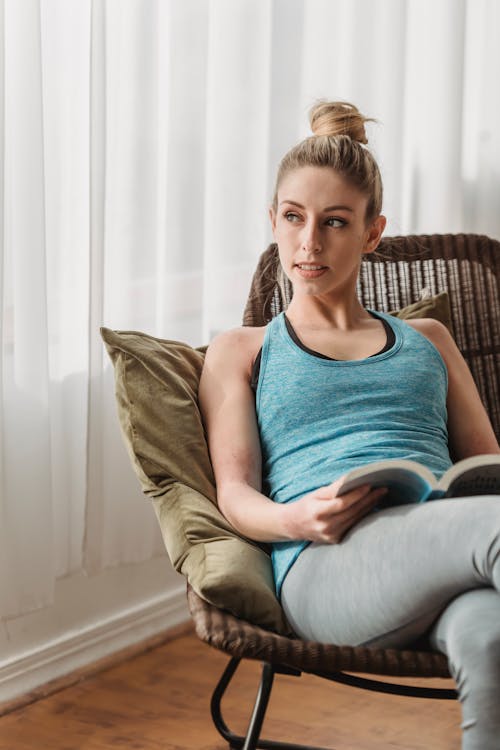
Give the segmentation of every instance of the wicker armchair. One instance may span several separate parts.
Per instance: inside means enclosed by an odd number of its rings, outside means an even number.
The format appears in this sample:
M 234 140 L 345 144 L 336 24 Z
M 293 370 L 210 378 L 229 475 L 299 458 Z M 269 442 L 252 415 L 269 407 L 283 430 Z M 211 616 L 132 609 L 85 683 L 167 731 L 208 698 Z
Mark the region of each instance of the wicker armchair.
M 444 655 L 429 650 L 424 641 L 407 650 L 340 647 L 278 635 L 243 621 L 207 603 L 188 587 L 188 602 L 198 638 L 230 655 L 231 659 L 215 689 L 212 700 L 212 714 L 216 727 L 232 748 L 287 748 L 291 750 L 308 750 L 306 746 L 259 739 L 260 733 L 275 673 L 298 675 L 304 672 L 358 687 L 416 697 L 452 699 L 457 696 L 454 690 L 397 685 L 359 676 L 354 673 L 412 677 L 450 677 Z M 359 282 L 359 296 L 365 306 L 382 311 L 389 311 L 418 301 L 424 290 L 433 295 L 445 291 L 450 295 L 451 323 L 455 339 L 471 370 L 498 437 L 500 433 L 500 312 L 499 294 L 500 274 L 500 243 L 484 236 L 462 234 L 397 237 L 384 239 L 376 254 L 367 255 L 362 265 Z M 289 283 L 276 283 L 279 264 L 276 245 L 271 245 L 262 255 L 257 268 L 244 314 L 244 325 L 264 325 L 288 304 L 292 292 Z M 243 657 L 263 661 L 262 677 L 246 737 L 237 736 L 227 726 L 221 714 L 221 698 Z

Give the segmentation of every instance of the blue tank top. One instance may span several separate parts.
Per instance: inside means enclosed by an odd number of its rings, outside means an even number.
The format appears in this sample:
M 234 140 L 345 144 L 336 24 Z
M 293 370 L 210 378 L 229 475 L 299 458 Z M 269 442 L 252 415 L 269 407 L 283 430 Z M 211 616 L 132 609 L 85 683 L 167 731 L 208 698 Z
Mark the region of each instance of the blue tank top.
M 350 470 L 377 460 L 396 458 L 410 459 L 422 463 L 439 477 L 451 464 L 448 447 L 446 399 L 448 382 L 446 367 L 439 352 L 429 340 L 403 321 L 386 314 L 370 311 L 372 315 L 388 322 L 395 334 L 394 345 L 388 350 L 366 359 L 350 361 L 325 359 L 306 351 L 295 343 L 287 330 L 283 312 L 269 323 L 264 338 L 256 400 L 256 409 L 263 460 L 263 493 L 276 502 L 292 502 L 321 486 L 329 484 Z M 278 596 L 286 574 L 308 541 L 274 542 L 272 553 L 274 575 Z

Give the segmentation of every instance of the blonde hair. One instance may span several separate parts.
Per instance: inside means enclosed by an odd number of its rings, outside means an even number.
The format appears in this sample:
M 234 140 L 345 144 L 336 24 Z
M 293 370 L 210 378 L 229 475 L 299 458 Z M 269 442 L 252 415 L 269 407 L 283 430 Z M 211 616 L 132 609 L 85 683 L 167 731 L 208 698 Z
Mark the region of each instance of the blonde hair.
M 382 208 L 383 188 L 379 169 L 374 157 L 366 147 L 367 141 L 364 123 L 373 120 L 362 115 L 354 105 L 344 102 L 334 102 L 320 101 L 311 108 L 309 115 L 310 124 L 313 135 L 300 142 L 285 155 L 279 164 L 272 206 L 277 211 L 277 196 L 279 187 L 286 174 L 299 168 L 307 166 L 322 167 L 329 167 L 337 172 L 368 197 L 365 222 L 369 223 L 381 213 Z

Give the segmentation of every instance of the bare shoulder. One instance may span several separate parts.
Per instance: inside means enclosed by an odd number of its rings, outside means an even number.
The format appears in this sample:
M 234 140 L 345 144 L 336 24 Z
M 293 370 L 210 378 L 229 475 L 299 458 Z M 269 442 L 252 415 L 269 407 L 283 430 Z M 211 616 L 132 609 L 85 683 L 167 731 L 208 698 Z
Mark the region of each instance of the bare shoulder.
M 266 328 L 237 328 L 218 335 L 210 344 L 206 354 L 198 391 L 200 409 L 207 433 L 210 452 L 218 485 L 229 476 L 246 477 L 252 487 L 260 487 L 260 450 L 255 411 L 255 397 L 251 385 L 252 366 L 264 338 Z
M 417 319 L 406 322 L 412 325 L 413 328 L 421 333 L 431 341 L 439 352 L 447 368 L 450 383 L 457 382 L 465 384 L 470 391 L 475 390 L 475 386 L 467 364 L 452 335 L 446 326 L 437 320 L 431 319 Z
M 266 327 L 252 327 L 247 326 L 231 329 L 216 336 L 210 344 L 205 357 L 204 372 L 210 371 L 227 372 L 231 371 L 250 376 L 253 363 L 262 345 L 265 334 Z
M 435 345 L 445 359 L 449 356 L 458 353 L 458 349 L 450 332 L 446 326 L 438 320 L 431 318 L 416 319 L 406 320 L 405 322 L 423 335 Z

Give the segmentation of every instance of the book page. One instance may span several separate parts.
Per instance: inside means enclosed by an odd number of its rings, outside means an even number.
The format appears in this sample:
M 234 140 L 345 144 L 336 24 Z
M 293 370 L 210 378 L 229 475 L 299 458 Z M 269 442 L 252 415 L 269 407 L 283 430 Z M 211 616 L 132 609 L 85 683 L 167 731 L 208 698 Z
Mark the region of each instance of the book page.
M 482 495 L 500 494 L 500 463 L 487 466 L 472 468 L 462 473 L 452 481 L 446 493 L 446 497 L 460 497 Z
M 458 462 L 445 472 L 437 486 L 445 491 L 446 496 L 460 496 L 484 494 L 499 494 L 495 489 L 500 481 L 500 454 L 482 454 L 464 459 Z

